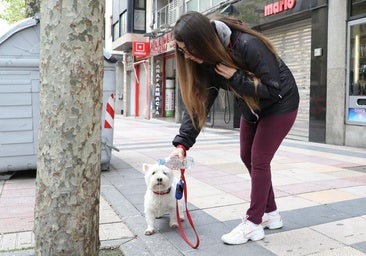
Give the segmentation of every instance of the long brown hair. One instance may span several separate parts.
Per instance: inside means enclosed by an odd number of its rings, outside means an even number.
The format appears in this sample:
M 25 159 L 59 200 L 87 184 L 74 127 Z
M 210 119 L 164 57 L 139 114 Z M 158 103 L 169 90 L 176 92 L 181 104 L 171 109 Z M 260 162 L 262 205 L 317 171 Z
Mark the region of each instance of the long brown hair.
M 216 32 L 214 27 L 209 18 L 198 12 L 187 12 L 180 17 L 177 21 L 174 28 L 174 36 L 176 41 L 184 42 L 186 48 L 192 55 L 203 60 L 207 64 L 215 65 L 221 62 L 230 67 L 244 70 L 244 67 L 240 67 L 231 53 L 221 42 Z M 194 125 L 200 129 L 205 125 L 207 114 L 206 104 L 207 100 L 207 73 L 203 70 L 202 65 L 195 62 L 189 59 L 185 59 L 185 55 L 176 48 L 177 64 L 179 79 L 179 83 L 183 101 L 187 111 L 191 118 Z M 256 36 L 277 56 L 275 49 L 265 37 L 259 33 L 247 27 L 244 22 L 238 19 L 222 16 L 216 16 L 215 19 L 223 22 L 232 30 L 236 30 Z M 259 109 L 259 104 L 257 99 L 246 96 L 240 96 L 232 90 L 235 95 L 244 99 L 247 104 L 254 110 Z M 256 86 L 259 82 L 259 79 L 248 73 L 252 78 Z

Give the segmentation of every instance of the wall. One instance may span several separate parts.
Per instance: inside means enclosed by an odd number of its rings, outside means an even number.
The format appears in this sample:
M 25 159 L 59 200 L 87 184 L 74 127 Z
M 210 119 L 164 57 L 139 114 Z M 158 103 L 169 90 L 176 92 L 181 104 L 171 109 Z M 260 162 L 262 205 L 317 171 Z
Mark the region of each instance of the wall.
M 344 121 L 345 119 L 346 75 L 346 35 L 347 5 L 347 1 L 341 0 L 334 0 L 329 1 L 328 24 L 328 56 L 327 95 L 327 106 L 326 129 L 326 143 L 330 144 L 345 145 L 345 125 Z

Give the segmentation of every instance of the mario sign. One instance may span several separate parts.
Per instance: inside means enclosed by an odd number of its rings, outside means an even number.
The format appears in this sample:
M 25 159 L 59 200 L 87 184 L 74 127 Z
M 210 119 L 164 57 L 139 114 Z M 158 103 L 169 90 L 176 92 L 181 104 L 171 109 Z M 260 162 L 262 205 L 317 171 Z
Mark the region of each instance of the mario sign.
M 296 4 L 296 0 L 282 0 L 266 5 L 264 8 L 264 16 L 268 16 L 280 13 L 290 9 L 292 9 L 294 8 Z
M 150 47 L 149 42 L 133 42 L 132 49 L 132 55 L 140 57 L 145 57 L 149 56 L 149 49 Z

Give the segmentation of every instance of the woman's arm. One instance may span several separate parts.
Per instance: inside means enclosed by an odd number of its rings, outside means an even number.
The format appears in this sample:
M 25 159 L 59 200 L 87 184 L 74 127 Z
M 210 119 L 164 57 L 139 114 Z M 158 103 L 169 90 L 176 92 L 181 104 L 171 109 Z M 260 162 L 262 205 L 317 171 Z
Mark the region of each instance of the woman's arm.
M 179 130 L 179 134 L 175 136 L 175 137 L 172 142 L 173 146 L 183 145 L 187 151 L 191 146 L 193 146 L 196 141 L 196 139 L 200 132 L 200 130 L 195 128 L 189 115 L 187 112 L 184 112 L 181 125 Z M 213 86 L 208 88 L 207 110 L 207 114 L 208 113 L 212 106 L 218 94 L 219 89 Z

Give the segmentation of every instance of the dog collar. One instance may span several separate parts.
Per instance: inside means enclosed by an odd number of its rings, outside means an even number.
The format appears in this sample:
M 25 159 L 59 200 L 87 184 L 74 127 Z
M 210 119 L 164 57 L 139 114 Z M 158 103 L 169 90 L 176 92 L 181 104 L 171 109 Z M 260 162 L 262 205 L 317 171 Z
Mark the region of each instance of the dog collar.
M 171 190 L 171 186 L 167 191 L 153 191 L 154 194 L 161 195 L 169 194 Z

